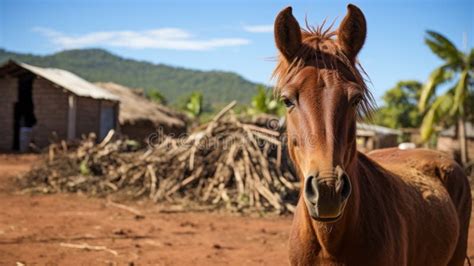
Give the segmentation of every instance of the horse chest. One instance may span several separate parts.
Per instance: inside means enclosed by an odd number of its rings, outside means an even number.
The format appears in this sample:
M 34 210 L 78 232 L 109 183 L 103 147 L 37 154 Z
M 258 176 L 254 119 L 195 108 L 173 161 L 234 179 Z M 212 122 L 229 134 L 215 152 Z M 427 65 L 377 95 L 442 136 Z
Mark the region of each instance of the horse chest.
M 375 265 L 389 265 L 407 265 L 404 254 L 396 254 L 395 256 L 393 251 L 386 252 L 393 248 L 389 246 L 383 246 L 373 247 L 365 246 L 363 247 L 358 244 L 351 245 L 346 248 L 341 249 L 341 253 L 336 255 L 332 255 L 326 252 L 317 244 L 307 245 L 309 244 L 290 240 L 290 265 L 326 265 L 330 266 L 343 265 L 362 265 L 366 266 Z
M 317 234 L 314 228 L 309 225 L 305 219 L 301 219 L 299 213 L 303 210 L 297 207 L 290 236 L 289 245 L 290 264 L 293 265 L 408 265 L 404 260 L 406 257 L 405 249 L 401 248 L 405 244 L 397 243 L 396 235 L 391 235 L 384 239 L 378 238 L 374 239 L 374 235 L 367 229 L 356 233 L 350 234 L 341 230 L 335 226 L 329 225 L 323 225 L 318 228 Z M 375 230 L 383 230 L 383 228 L 378 228 Z

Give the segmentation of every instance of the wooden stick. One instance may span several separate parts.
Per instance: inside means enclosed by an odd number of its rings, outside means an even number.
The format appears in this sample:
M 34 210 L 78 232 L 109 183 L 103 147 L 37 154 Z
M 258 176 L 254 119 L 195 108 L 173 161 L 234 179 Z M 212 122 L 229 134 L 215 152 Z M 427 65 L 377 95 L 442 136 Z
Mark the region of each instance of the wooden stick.
M 202 166 L 196 170 L 196 172 L 181 182 L 177 184 L 169 190 L 166 194 L 166 196 L 170 196 L 178 190 L 194 180 L 198 177 L 202 171 L 203 167 Z
M 115 134 L 115 130 L 113 129 L 111 129 L 107 134 L 100 144 L 99 143 L 99 147 L 103 147 L 109 143 L 112 139 Z
M 280 135 L 281 134 L 277 131 L 261 127 L 250 124 L 243 124 L 243 127 L 253 131 L 257 131 L 263 133 L 274 136 L 275 137 L 279 137 Z
M 106 204 L 123 210 L 124 210 L 129 212 L 135 215 L 139 216 L 143 216 L 142 213 L 134 208 L 124 205 L 120 204 L 110 201 Z
M 153 165 L 151 165 L 151 164 L 147 166 L 147 169 L 151 179 L 150 192 L 149 197 L 152 198 L 155 193 L 156 189 L 156 185 L 157 181 L 156 175 L 154 170 Z
M 49 162 L 52 162 L 54 159 L 55 158 L 54 145 L 50 145 L 52 146 L 49 146 L 48 150 L 48 154 Z
M 110 253 L 116 256 L 118 255 L 118 252 L 114 250 L 108 248 L 104 246 L 93 246 L 86 243 L 81 244 L 65 243 L 60 243 L 60 246 L 64 247 L 71 248 L 81 249 L 88 250 L 105 251 Z
M 234 100 L 221 110 L 212 120 L 212 121 L 216 121 L 220 120 L 222 116 L 235 106 L 237 102 Z

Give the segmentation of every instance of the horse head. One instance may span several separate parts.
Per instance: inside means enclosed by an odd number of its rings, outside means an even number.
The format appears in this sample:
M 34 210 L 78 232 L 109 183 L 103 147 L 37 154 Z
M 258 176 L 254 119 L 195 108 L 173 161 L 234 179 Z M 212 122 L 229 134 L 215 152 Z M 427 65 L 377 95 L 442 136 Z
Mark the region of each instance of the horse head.
M 313 219 L 324 222 L 335 221 L 342 215 L 352 190 L 352 180 L 345 170 L 350 166 L 356 155 L 356 121 L 357 115 L 363 114 L 370 110 L 372 98 L 359 71 L 356 58 L 364 43 L 366 36 L 366 23 L 363 13 L 355 5 L 348 5 L 348 12 L 337 31 L 331 31 L 331 27 L 328 29 L 308 27 L 302 30 L 293 15 L 291 7 L 287 7 L 278 14 L 274 27 L 275 40 L 280 56 L 274 74 L 277 79 L 276 93 L 288 108 L 286 113 L 289 154 L 296 167 L 302 183 L 302 195 L 309 214 Z

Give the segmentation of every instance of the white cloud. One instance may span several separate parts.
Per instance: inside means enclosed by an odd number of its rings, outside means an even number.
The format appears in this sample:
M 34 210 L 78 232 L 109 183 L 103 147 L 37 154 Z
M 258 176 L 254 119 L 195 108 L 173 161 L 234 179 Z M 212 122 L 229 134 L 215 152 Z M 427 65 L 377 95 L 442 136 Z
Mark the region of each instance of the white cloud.
M 61 48 L 67 49 L 74 48 L 81 48 L 91 46 L 111 46 L 138 49 L 150 48 L 157 49 L 188 50 L 201 51 L 206 50 L 210 50 L 215 48 L 233 46 L 240 46 L 249 44 L 251 40 L 240 38 L 222 38 L 200 39 L 197 38 L 187 31 L 177 28 L 163 28 L 141 31 L 111 31 L 93 32 L 81 35 L 69 35 L 52 29 L 40 27 L 36 27 L 32 30 L 41 34 L 49 39 L 53 43 Z
M 245 31 L 253 33 L 270 33 L 274 31 L 273 25 L 248 25 L 243 27 Z

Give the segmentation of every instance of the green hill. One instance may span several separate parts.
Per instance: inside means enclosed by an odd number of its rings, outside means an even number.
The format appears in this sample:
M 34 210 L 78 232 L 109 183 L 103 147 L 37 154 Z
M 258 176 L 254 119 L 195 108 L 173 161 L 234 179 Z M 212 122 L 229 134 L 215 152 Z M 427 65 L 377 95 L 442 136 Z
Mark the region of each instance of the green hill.
M 244 103 L 249 103 L 256 90 L 257 84 L 246 80 L 237 74 L 231 72 L 215 71 L 201 71 L 169 66 L 162 64 L 154 64 L 148 62 L 122 58 L 102 49 L 92 49 L 68 50 L 45 56 L 40 56 L 29 54 L 14 53 L 0 48 L 0 63 L 3 64 L 8 58 L 43 67 L 51 67 L 64 69 L 72 72 L 92 82 L 105 81 L 110 81 L 130 87 L 149 89 L 158 89 L 167 99 L 171 103 L 177 103 L 184 95 L 188 95 L 194 91 L 202 92 L 207 103 L 220 105 L 235 100 Z

